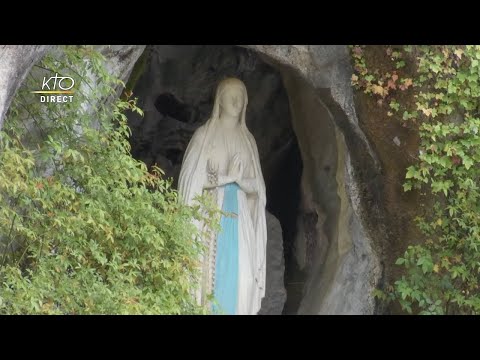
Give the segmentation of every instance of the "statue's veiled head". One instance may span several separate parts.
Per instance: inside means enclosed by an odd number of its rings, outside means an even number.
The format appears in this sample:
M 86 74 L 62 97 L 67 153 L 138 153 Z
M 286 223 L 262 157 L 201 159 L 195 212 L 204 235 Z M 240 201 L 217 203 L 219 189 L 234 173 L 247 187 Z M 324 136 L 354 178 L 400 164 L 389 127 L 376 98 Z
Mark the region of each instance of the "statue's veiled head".
M 217 88 L 214 109 L 212 118 L 218 119 L 222 115 L 224 114 L 231 118 L 236 118 L 240 121 L 244 122 L 245 112 L 248 100 L 246 88 L 243 82 L 236 78 L 227 78 L 220 82 Z

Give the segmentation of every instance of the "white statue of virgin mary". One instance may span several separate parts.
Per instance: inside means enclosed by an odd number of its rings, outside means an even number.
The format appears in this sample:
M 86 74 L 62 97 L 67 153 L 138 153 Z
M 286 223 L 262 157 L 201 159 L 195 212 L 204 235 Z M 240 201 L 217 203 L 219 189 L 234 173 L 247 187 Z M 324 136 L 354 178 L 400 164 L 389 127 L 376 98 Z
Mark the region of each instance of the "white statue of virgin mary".
M 219 207 L 226 213 L 234 214 L 221 217 L 221 230 L 211 238 L 204 240 L 208 249 L 203 259 L 201 291 L 198 296 L 199 303 L 206 304 L 208 294 L 212 294 L 215 300 L 214 312 L 226 314 L 258 314 L 265 291 L 267 230 L 265 213 L 266 199 L 265 186 L 255 139 L 247 128 L 245 117 L 248 100 L 246 88 L 243 82 L 235 78 L 229 78 L 220 82 L 217 88 L 212 115 L 209 120 L 195 131 L 185 153 L 179 178 L 179 193 L 184 203 L 192 204 L 195 196 L 207 191 L 213 195 Z

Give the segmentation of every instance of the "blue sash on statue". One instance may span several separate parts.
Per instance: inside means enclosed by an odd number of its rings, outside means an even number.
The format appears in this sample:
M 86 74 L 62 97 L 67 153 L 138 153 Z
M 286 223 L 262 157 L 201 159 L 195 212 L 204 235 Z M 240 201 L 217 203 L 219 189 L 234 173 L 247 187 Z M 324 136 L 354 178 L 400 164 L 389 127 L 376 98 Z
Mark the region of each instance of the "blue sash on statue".
M 229 183 L 224 188 L 224 196 L 222 210 L 229 215 L 227 216 L 222 215 L 221 220 L 221 229 L 217 237 L 216 265 L 215 272 L 215 282 L 214 295 L 217 305 L 213 307 L 214 312 L 218 314 L 223 314 L 234 315 L 236 312 L 238 293 L 239 250 L 238 249 L 238 208 L 237 191 L 240 187 L 235 183 Z

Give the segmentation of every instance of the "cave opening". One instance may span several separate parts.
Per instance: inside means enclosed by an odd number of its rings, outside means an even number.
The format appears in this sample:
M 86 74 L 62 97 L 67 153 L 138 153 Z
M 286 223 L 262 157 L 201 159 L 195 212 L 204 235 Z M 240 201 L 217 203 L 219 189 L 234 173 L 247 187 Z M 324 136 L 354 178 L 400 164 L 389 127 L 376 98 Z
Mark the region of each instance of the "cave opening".
M 245 83 L 248 92 L 247 125 L 256 140 L 267 191 L 267 218 L 268 237 L 267 254 L 267 285 L 266 294 L 260 314 L 297 314 L 301 302 L 307 279 L 307 272 L 312 266 L 311 256 L 316 245 L 316 237 L 307 234 L 315 230 L 319 215 L 315 211 L 299 213 L 302 200 L 301 183 L 304 171 L 302 157 L 296 133 L 292 124 L 291 103 L 282 75 L 277 68 L 262 59 L 255 51 L 235 46 L 173 46 L 157 45 L 147 47 L 131 74 L 138 79 L 133 87 L 134 96 L 139 98 L 138 104 L 144 111 L 144 117 L 133 114 L 129 114 L 129 124 L 132 130 L 131 143 L 133 157 L 143 161 L 149 167 L 155 165 L 161 168 L 176 187 L 184 153 L 194 131 L 208 119 L 212 110 L 215 88 L 220 80 L 227 77 L 237 77 Z M 298 254 L 298 236 L 306 237 L 305 260 L 299 267 Z M 331 165 L 326 164 L 323 171 L 329 173 Z M 298 227 L 299 220 L 302 228 L 300 236 Z

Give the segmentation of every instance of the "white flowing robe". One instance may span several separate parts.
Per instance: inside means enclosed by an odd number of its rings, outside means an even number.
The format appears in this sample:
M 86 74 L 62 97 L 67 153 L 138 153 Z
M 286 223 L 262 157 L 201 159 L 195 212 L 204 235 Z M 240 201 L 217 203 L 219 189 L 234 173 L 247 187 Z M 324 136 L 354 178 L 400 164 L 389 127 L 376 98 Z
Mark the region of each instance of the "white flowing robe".
M 241 119 L 241 124 L 238 128 L 237 139 L 236 143 L 240 145 L 241 160 L 244 165 L 244 177 L 253 178 L 255 194 L 247 194 L 239 188 L 237 192 L 238 205 L 239 275 L 238 289 L 237 314 L 242 315 L 256 315 L 260 309 L 262 299 L 265 294 L 266 260 L 266 247 L 267 239 L 265 209 L 266 202 L 265 187 L 255 140 L 245 125 L 245 104 Z M 215 126 L 218 119 L 218 101 L 216 101 L 213 114 L 207 123 L 196 130 L 187 148 L 183 161 L 179 179 L 179 192 L 184 203 L 192 204 L 194 197 L 204 191 L 204 187 L 208 184 L 207 173 L 207 162 L 211 157 L 217 158 L 214 152 L 225 151 L 218 142 Z M 223 201 L 223 188 L 219 187 L 217 191 L 217 204 L 221 209 Z M 220 160 L 221 171 L 225 172 L 225 162 Z M 230 159 L 234 154 L 222 154 L 221 158 L 226 156 Z M 214 267 L 211 263 L 209 268 L 214 272 Z

